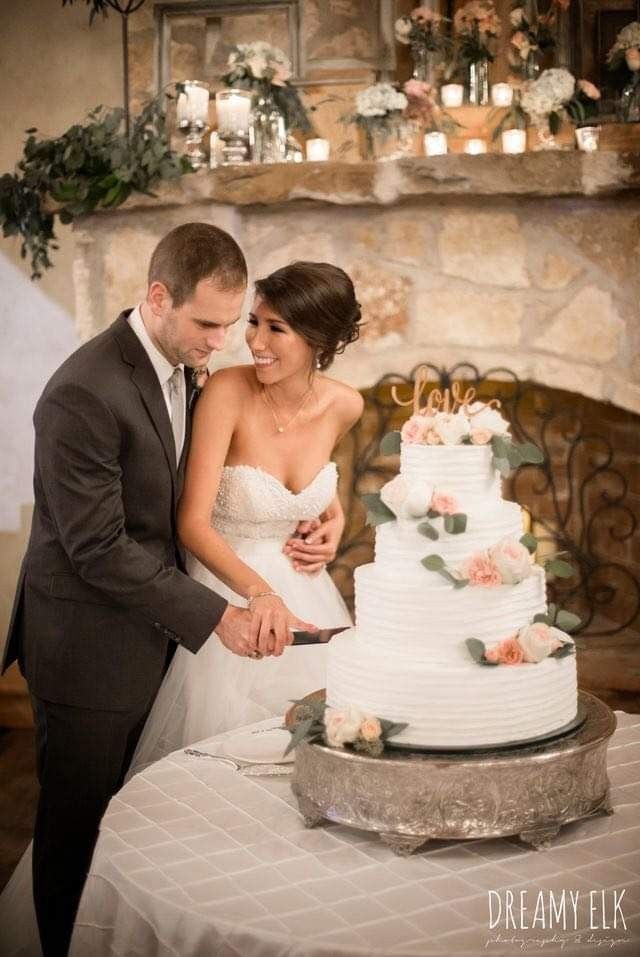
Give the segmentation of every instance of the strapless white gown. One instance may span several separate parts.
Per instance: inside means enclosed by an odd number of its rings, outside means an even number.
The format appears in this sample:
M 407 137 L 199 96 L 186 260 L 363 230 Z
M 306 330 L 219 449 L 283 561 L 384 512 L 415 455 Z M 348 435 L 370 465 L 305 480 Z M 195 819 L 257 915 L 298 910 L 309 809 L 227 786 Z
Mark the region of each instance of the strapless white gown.
M 292 701 L 325 686 L 327 645 L 287 647 L 282 656 L 255 660 L 233 654 L 213 635 L 195 655 L 179 646 L 147 721 L 133 759 L 130 774 L 174 750 L 242 725 L 284 713 Z M 301 520 L 317 517 L 326 509 L 336 494 L 337 474 L 335 463 L 327 463 L 304 490 L 294 494 L 273 476 L 257 467 L 242 465 L 224 467 L 212 522 L 241 560 L 258 572 L 278 593 L 293 614 L 322 628 L 351 625 L 347 608 L 326 570 L 313 577 L 295 571 L 289 558 L 282 552 L 283 545 Z M 189 564 L 189 574 L 235 604 L 245 606 L 246 602 L 222 583 L 193 557 Z
M 136 749 L 129 775 L 168 753 L 234 727 L 284 713 L 292 700 L 325 686 L 326 645 L 288 647 L 281 657 L 256 660 L 234 655 L 213 635 L 195 655 L 178 647 Z M 307 487 L 295 495 L 267 471 L 244 465 L 224 467 L 212 522 L 242 560 L 268 581 L 295 615 L 320 627 L 337 627 L 351 624 L 348 610 L 327 572 L 312 577 L 296 572 L 281 548 L 300 520 L 318 517 L 336 496 L 337 471 L 334 463 L 326 464 Z M 31 887 L 31 849 L 30 845 L 0 897 L 0 954 L 4 957 L 41 957 Z M 193 558 L 188 569 L 192 576 L 239 606 L 247 604 Z

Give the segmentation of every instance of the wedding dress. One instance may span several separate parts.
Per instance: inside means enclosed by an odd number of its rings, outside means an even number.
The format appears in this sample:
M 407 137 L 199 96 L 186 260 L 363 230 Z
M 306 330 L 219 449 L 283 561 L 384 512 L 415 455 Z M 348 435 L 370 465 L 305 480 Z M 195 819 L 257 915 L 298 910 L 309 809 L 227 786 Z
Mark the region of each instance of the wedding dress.
M 268 657 L 258 660 L 233 654 L 213 635 L 195 655 L 179 646 L 145 726 L 132 762 L 130 775 L 171 751 L 233 728 L 284 713 L 292 701 L 325 686 L 327 645 L 288 646 L 280 657 Z M 296 616 L 321 628 L 351 625 L 348 610 L 326 570 L 313 577 L 297 571 L 281 549 L 300 521 L 320 516 L 336 495 L 337 471 L 334 462 L 327 463 L 304 489 L 295 494 L 271 474 L 251 465 L 224 466 L 211 524 L 222 535 L 240 559 L 262 576 Z M 190 559 L 189 574 L 239 606 L 247 603 L 227 587 L 194 558 Z
M 291 701 L 325 686 L 326 645 L 287 647 L 282 656 L 255 660 L 230 653 L 214 635 L 206 641 L 196 655 L 178 647 L 146 724 L 133 759 L 129 775 L 170 752 L 226 730 L 283 713 Z M 320 516 L 336 495 L 337 473 L 335 463 L 327 463 L 304 490 L 294 494 L 273 476 L 257 467 L 244 465 L 224 466 L 212 522 L 239 557 L 269 582 L 293 614 L 320 627 L 350 626 L 349 612 L 326 570 L 313 577 L 297 572 L 281 549 L 300 521 Z M 0 954 L 4 957 L 41 957 L 31 886 L 31 844 L 0 896 Z M 247 604 L 192 557 L 189 568 L 190 575 L 238 605 Z

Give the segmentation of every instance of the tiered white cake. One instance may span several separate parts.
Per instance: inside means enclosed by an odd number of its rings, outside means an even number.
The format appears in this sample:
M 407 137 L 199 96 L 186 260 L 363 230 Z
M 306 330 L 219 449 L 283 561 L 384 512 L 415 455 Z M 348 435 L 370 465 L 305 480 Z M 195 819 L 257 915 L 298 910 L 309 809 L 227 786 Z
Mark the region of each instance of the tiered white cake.
M 533 563 L 520 541 L 524 531 L 520 506 L 502 499 L 501 479 L 493 464 L 493 450 L 486 430 L 477 429 L 475 435 L 486 444 L 460 444 L 461 431 L 439 429 L 445 440 L 453 434 L 459 444 L 418 444 L 411 426 L 402 434 L 415 440 L 402 442 L 399 476 L 382 489 L 381 498 L 397 517 L 376 527 L 375 561 L 355 570 L 356 628 L 334 638 L 328 649 L 327 706 L 342 710 L 351 706 L 378 717 L 408 724 L 390 743 L 428 747 L 477 747 L 525 740 L 550 733 L 575 719 L 577 703 L 575 654 L 547 657 L 549 651 L 566 643 L 565 651 L 574 650 L 569 636 L 548 625 L 531 627 L 535 616 L 547 612 L 544 569 Z M 444 530 L 445 512 L 466 514 L 466 530 L 454 534 Z M 472 638 L 484 643 L 488 661 L 475 661 L 465 640 Z M 444 560 L 445 575 L 424 567 L 421 560 L 434 552 Z M 438 532 L 437 541 L 424 536 L 424 521 Z M 444 512 L 437 518 L 427 504 L 440 504 Z M 447 574 L 469 583 L 457 588 Z M 495 423 L 499 414 L 493 409 L 486 420 Z M 429 433 L 428 420 L 423 421 L 422 437 Z M 436 430 L 427 441 L 438 441 Z

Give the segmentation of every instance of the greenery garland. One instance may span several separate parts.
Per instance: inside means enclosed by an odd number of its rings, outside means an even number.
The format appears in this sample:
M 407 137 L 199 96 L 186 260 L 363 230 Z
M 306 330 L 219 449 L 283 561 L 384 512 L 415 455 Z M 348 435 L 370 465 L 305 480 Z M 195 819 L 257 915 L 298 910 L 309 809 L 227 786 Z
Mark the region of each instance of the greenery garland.
M 126 132 L 124 109 L 98 106 L 90 112 L 84 124 L 75 124 L 57 138 L 37 139 L 35 128 L 28 129 L 23 155 L 13 172 L 0 176 L 0 223 L 4 237 L 21 236 L 21 257 L 31 257 L 32 280 L 41 278 L 43 270 L 51 267 L 50 250 L 58 249 L 54 228 L 56 215 L 63 225 L 100 208 L 114 208 L 121 205 L 134 191 L 153 196 L 152 188 L 162 181 L 171 180 L 193 170 L 187 157 L 181 156 L 172 150 L 166 128 L 165 99 L 172 99 L 164 91 L 145 106 L 133 120 L 129 136 Z

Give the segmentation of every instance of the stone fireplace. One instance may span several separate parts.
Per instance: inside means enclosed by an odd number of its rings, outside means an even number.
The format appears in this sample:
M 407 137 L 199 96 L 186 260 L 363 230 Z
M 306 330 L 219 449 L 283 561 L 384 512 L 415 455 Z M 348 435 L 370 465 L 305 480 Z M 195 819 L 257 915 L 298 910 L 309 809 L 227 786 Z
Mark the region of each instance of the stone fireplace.
M 510 493 L 529 509 L 534 529 L 579 566 L 579 576 L 570 585 L 554 584 L 558 599 L 583 617 L 582 671 L 587 685 L 620 687 L 620 655 L 631 655 L 621 691 L 637 692 L 637 640 L 640 629 L 640 566 L 635 519 L 640 501 L 640 269 L 640 165 L 637 154 L 559 152 L 504 156 L 417 158 L 378 164 L 317 163 L 227 168 L 191 175 L 155 196 L 132 199 L 118 211 L 97 214 L 75 225 L 76 252 L 74 270 L 78 329 L 83 339 L 92 336 L 144 295 L 143 266 L 159 238 L 171 227 L 190 220 L 211 221 L 232 233 L 245 251 L 254 279 L 294 259 L 326 260 L 342 265 L 353 277 L 365 318 L 360 340 L 335 362 L 332 374 L 363 390 L 368 400 L 364 422 L 337 452 L 342 472 L 341 494 L 348 507 L 349 521 L 342 554 L 334 572 L 348 599 L 352 566 L 371 559 L 371 541 L 356 494 L 379 486 L 394 464 L 378 456 L 376 439 L 397 415 L 388 404 L 388 377 L 406 381 L 419 363 L 430 363 L 434 383 L 448 384 L 454 376 L 474 381 L 483 396 L 500 395 L 519 433 L 546 447 L 548 470 L 522 469 Z M 217 364 L 247 362 L 242 331 L 238 329 Z M 598 650 L 597 665 L 590 669 L 589 650 Z M 612 670 L 602 663 L 610 652 L 616 657 Z

